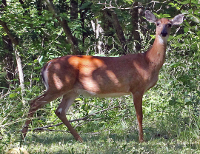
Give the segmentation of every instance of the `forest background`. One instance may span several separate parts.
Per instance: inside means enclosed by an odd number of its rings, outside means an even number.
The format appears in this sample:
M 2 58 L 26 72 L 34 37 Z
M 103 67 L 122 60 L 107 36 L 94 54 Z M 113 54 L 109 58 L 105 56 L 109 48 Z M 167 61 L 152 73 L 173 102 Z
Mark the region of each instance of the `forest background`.
M 29 0 L 2 0 L 0 4 L 0 118 L 0 153 L 15 147 L 24 147 L 31 153 L 101 153 L 97 147 L 101 147 L 102 153 L 174 153 L 193 153 L 200 152 L 200 120 L 199 116 L 200 110 L 200 9 L 200 0 L 164 0 L 156 1 L 144 0 L 140 1 L 126 0 L 111 1 L 107 0 Z M 184 24 L 174 27 L 169 38 L 165 62 L 159 76 L 159 80 L 156 86 L 145 94 L 143 101 L 144 125 L 143 123 L 146 143 L 138 144 L 137 124 L 131 96 L 104 99 L 94 98 L 85 98 L 81 96 L 74 103 L 67 114 L 73 125 L 82 135 L 86 143 L 76 143 L 54 113 L 61 99 L 56 100 L 37 111 L 30 126 L 30 131 L 25 142 L 21 140 L 20 133 L 28 112 L 30 100 L 43 92 L 45 88 L 40 77 L 40 71 L 42 67 L 48 60 L 65 55 L 83 55 L 118 56 L 133 53 L 145 52 L 153 43 L 155 32 L 155 25 L 147 22 L 144 17 L 144 10 L 150 10 L 159 18 L 165 17 L 172 18 L 176 15 L 181 13 L 185 15 Z

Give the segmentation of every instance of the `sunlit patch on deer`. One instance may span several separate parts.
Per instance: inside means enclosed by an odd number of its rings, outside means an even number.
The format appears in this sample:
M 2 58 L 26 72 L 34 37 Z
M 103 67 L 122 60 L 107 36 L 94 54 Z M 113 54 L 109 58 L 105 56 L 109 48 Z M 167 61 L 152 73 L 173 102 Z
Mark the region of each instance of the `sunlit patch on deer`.
M 121 85 L 120 81 L 118 79 L 115 74 L 115 73 L 110 70 L 106 70 L 106 73 L 109 78 L 111 81 L 112 82 L 117 86 L 120 87 Z
M 55 72 L 53 75 L 52 73 L 53 82 L 57 90 L 59 90 L 63 88 L 64 83 L 65 82 L 61 80 L 60 76 L 58 76 Z

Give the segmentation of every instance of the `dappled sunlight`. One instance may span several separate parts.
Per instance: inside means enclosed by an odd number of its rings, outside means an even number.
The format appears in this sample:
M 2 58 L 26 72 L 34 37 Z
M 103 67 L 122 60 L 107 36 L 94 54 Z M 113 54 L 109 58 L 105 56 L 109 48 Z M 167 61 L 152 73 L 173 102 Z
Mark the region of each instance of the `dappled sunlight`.
M 59 90 L 63 88 L 64 84 L 64 83 L 59 77 L 59 75 L 58 77 L 56 73 L 54 73 L 53 75 L 52 73 L 53 82 L 54 84 L 56 89 Z

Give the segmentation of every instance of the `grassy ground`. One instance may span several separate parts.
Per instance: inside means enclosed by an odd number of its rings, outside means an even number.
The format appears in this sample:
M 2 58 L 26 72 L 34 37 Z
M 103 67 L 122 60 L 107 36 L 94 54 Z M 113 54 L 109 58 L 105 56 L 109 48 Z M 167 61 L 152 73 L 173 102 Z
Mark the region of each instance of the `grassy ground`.
M 133 134 L 136 132 L 130 133 L 125 132 L 121 135 L 115 134 L 104 133 L 96 135 L 88 135 L 90 134 L 84 135 L 82 134 L 84 141 L 83 143 L 76 142 L 70 134 L 60 133 L 56 132 L 45 132 L 38 134 L 29 134 L 27 139 L 23 146 L 31 153 L 39 153 L 37 154 L 46 153 L 52 154 L 59 153 L 57 154 L 76 153 L 93 153 L 91 154 L 98 153 L 107 153 L 105 154 L 114 153 L 150 153 L 154 154 L 167 153 L 165 154 L 174 153 L 181 154 L 181 153 L 185 154 L 200 153 L 200 141 L 191 141 L 188 137 L 188 141 L 184 141 L 177 138 L 172 138 L 166 139 L 165 137 L 161 137 L 155 136 L 143 143 L 139 143 L 136 135 Z
M 22 145 L 23 148 L 27 150 L 31 154 L 74 154 L 80 154 L 84 153 L 91 154 L 110 154 L 117 153 L 115 154 L 121 153 L 128 154 L 126 153 L 161 154 L 192 154 L 196 154 L 200 153 L 200 140 L 195 140 L 185 136 L 183 140 L 181 137 L 173 137 L 175 136 L 170 137 L 165 135 L 158 134 L 156 130 L 150 129 L 152 130 L 144 130 L 145 134 L 145 143 L 138 143 L 138 134 L 136 130 L 125 130 L 118 134 L 114 132 L 111 133 L 110 130 L 104 131 L 99 132 L 101 133 L 95 134 L 80 134 L 83 138 L 84 142 L 82 143 L 76 142 L 72 136 L 73 135 L 63 132 L 30 132 L 28 134 L 26 140 Z M 19 147 L 19 145 L 13 145 L 13 147 Z

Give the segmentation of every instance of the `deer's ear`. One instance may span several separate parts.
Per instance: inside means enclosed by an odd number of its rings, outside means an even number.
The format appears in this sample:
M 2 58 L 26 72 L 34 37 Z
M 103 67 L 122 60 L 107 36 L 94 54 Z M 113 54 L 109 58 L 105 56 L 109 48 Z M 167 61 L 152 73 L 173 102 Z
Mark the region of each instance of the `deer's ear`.
M 183 22 L 184 16 L 183 14 L 180 14 L 174 17 L 174 18 L 170 20 L 173 26 L 174 25 L 179 25 Z
M 157 19 L 153 13 L 151 11 L 147 10 L 145 12 L 145 17 L 147 21 L 154 23 L 156 23 Z

